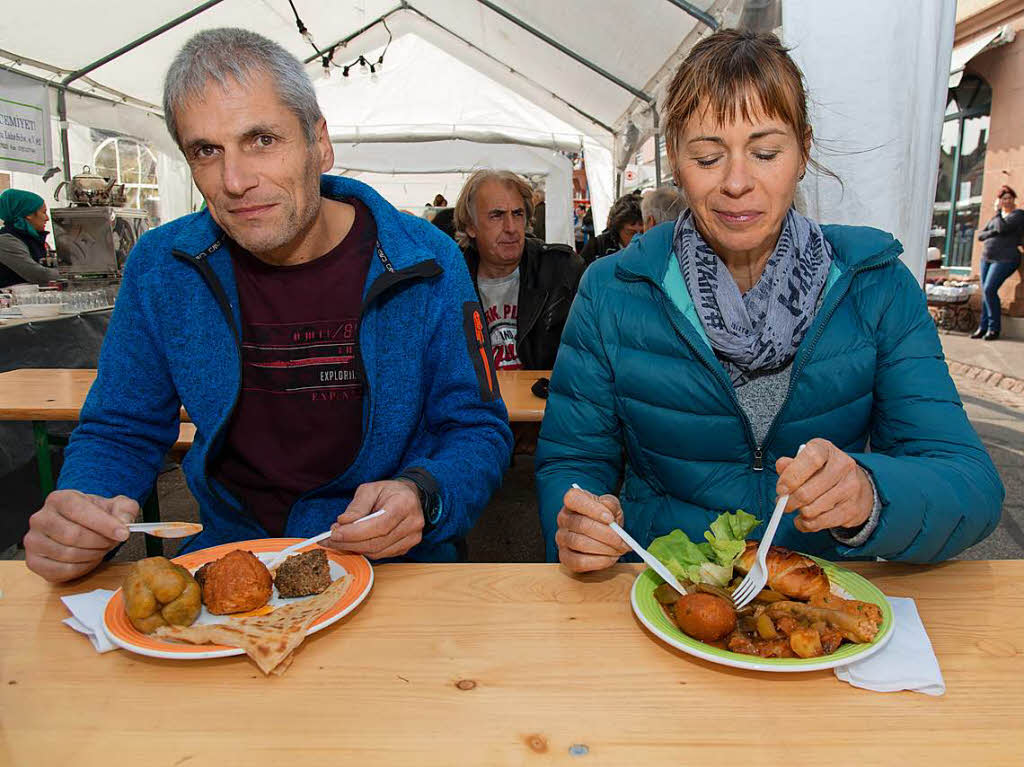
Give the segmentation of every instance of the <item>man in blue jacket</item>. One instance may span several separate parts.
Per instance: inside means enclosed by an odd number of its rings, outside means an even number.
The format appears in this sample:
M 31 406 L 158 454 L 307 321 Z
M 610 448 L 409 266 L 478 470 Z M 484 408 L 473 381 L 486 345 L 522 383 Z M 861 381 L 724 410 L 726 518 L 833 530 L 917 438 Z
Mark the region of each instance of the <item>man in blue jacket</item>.
M 33 517 L 25 541 L 27 566 L 52 582 L 69 580 L 88 572 L 129 535 L 126 526 L 150 491 L 166 451 L 177 436 L 181 405 L 198 429 L 182 469 L 199 504 L 204 531 L 186 545 L 186 551 L 230 541 L 271 536 L 308 537 L 331 528 L 324 545 L 376 559 L 450 560 L 499 482 L 510 458 L 511 437 L 472 283 L 457 245 L 427 222 L 403 215 L 363 183 L 322 175 L 333 167 L 334 154 L 311 82 L 299 62 L 275 43 L 242 29 L 215 29 L 190 39 L 171 65 L 165 84 L 165 117 L 208 207 L 147 233 L 132 252 L 100 359 L 98 374 L 66 453 L 57 489 Z M 385 512 L 361 525 L 354 522 L 378 509 Z

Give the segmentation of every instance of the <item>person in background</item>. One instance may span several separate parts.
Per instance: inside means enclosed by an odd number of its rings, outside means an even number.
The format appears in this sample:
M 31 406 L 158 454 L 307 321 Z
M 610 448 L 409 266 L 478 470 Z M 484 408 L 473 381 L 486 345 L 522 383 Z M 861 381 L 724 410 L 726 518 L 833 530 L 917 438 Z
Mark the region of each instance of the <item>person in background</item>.
M 0 232 L 0 288 L 20 283 L 33 283 L 43 286 L 59 278 L 59 270 L 45 267 L 42 263 L 47 256 L 46 239 L 48 232 L 45 227 L 49 219 L 45 202 L 38 194 L 23 190 L 7 189 L 0 196 L 0 220 L 4 221 Z
M 461 192 L 455 208 L 456 237 L 463 249 L 466 262 L 477 289 L 487 325 L 496 369 L 519 369 L 548 370 L 554 365 L 562 333 L 584 266 L 581 258 L 567 245 L 546 243 L 525 235 L 526 223 L 532 213 L 532 189 L 525 179 L 509 171 L 479 170 L 470 176 Z
M 685 198 L 680 189 L 673 185 L 665 185 L 648 191 L 641 197 L 641 210 L 645 233 L 657 225 L 669 221 L 675 221 L 686 207 Z
M 439 193 L 435 197 L 433 201 L 433 207 L 438 208 L 444 208 L 448 207 L 448 203 L 446 199 L 443 195 Z
M 532 236 L 542 241 L 546 240 L 546 212 L 545 191 L 539 187 L 534 190 L 532 198 L 534 210 L 532 221 Z
M 432 224 L 453 239 L 455 238 L 454 217 L 454 209 L 450 207 L 446 207 L 440 209 L 435 212 L 431 220 Z
M 301 62 L 275 42 L 244 29 L 207 29 L 190 39 L 172 61 L 164 83 L 164 119 L 209 207 L 144 233 L 132 251 L 101 353 L 96 377 L 68 445 L 57 489 L 31 518 L 25 545 L 27 566 L 50 581 L 67 581 L 91 571 L 123 540 L 179 431 L 183 404 L 198 430 L 183 468 L 205 529 L 183 545 L 186 552 L 230 542 L 269 537 L 306 538 L 330 530 L 320 545 L 381 560 L 453 561 L 509 464 L 513 440 L 490 359 L 480 308 L 462 256 L 455 243 L 422 219 L 402 214 L 368 185 L 332 174 L 334 152 L 310 77 Z
M 605 231 L 587 241 L 580 254 L 587 265 L 602 257 L 616 252 L 627 246 L 635 235 L 643 232 L 643 219 L 640 206 L 640 195 L 634 192 L 622 196 L 616 200 L 609 212 L 607 227 Z
M 903 246 L 890 234 L 863 226 L 821 226 L 793 208 L 798 183 L 811 161 L 812 134 L 802 73 L 776 36 L 725 28 L 699 41 L 681 64 L 668 89 L 664 123 L 670 166 L 690 205 L 684 215 L 637 238 L 622 253 L 588 267 L 566 325 L 536 452 L 536 478 L 547 557 L 575 572 L 603 570 L 630 551 L 606 523 L 615 520 L 643 546 L 677 529 L 698 542 L 722 510 L 744 509 L 762 522 L 751 537 L 760 537 L 779 497 L 789 496 L 774 544 L 829 559 L 875 559 L 930 563 L 949 559 L 989 535 L 999 523 L 1005 491 L 991 458 L 969 422 L 949 373 L 920 285 L 899 258 Z
M 1001 304 L 998 292 L 1004 281 L 1020 267 L 1021 257 L 1018 247 L 1024 232 L 1024 210 L 1016 208 L 1016 192 L 1005 184 L 1000 189 L 995 205 L 995 214 L 978 234 L 978 240 L 985 242 L 980 269 L 980 276 L 983 292 L 982 312 L 979 326 L 970 337 L 989 341 L 998 339 L 1001 331 Z

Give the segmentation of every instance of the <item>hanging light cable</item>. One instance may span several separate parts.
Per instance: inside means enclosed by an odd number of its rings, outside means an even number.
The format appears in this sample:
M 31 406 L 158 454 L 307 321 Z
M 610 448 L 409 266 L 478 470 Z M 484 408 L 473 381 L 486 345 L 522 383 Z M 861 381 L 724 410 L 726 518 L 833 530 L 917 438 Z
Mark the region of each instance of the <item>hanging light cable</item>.
M 290 6 L 294 15 L 299 33 L 313 48 L 322 58 L 325 54 L 319 50 L 315 43 L 311 33 L 304 24 L 298 13 L 293 0 L 288 0 Z

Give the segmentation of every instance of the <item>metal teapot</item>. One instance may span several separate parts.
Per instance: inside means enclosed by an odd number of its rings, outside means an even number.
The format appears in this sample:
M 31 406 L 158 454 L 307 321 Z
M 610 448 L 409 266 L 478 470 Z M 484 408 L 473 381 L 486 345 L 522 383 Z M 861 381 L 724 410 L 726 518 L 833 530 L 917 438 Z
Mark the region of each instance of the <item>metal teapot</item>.
M 124 184 L 117 184 L 116 179 L 108 179 L 91 172 L 90 166 L 85 165 L 82 173 L 74 176 L 70 182 L 62 181 L 57 187 L 54 193 L 55 201 L 60 191 L 64 186 L 68 186 L 68 198 L 70 202 L 89 205 L 123 205 L 126 200 Z

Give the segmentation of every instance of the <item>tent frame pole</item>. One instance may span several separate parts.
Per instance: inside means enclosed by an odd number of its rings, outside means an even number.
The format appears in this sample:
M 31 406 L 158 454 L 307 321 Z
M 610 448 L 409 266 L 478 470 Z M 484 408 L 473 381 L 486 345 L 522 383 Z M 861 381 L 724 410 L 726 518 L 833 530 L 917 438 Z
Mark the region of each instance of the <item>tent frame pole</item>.
M 704 24 L 709 27 L 712 31 L 716 31 L 720 25 L 716 19 L 706 12 L 701 10 L 686 0 L 667 0 L 673 5 Z
M 651 109 L 653 126 L 655 177 L 655 186 L 660 187 L 662 183 L 662 173 L 660 151 L 660 126 L 659 113 L 656 106 L 652 105 Z
M 55 86 L 58 90 L 57 97 L 58 116 L 60 129 L 62 160 L 65 180 L 71 181 L 71 167 L 69 151 L 66 92 L 71 83 L 143 44 L 214 6 L 224 0 L 208 0 L 192 10 L 164 24 L 132 42 L 78 70 L 71 73 Z
M 648 103 L 654 103 L 655 98 L 643 91 L 631 85 L 554 39 L 520 19 L 514 14 L 487 0 L 475 0 L 480 4 L 486 7 L 549 45 L 588 69 L 596 73 L 630 93 L 634 96 Z

